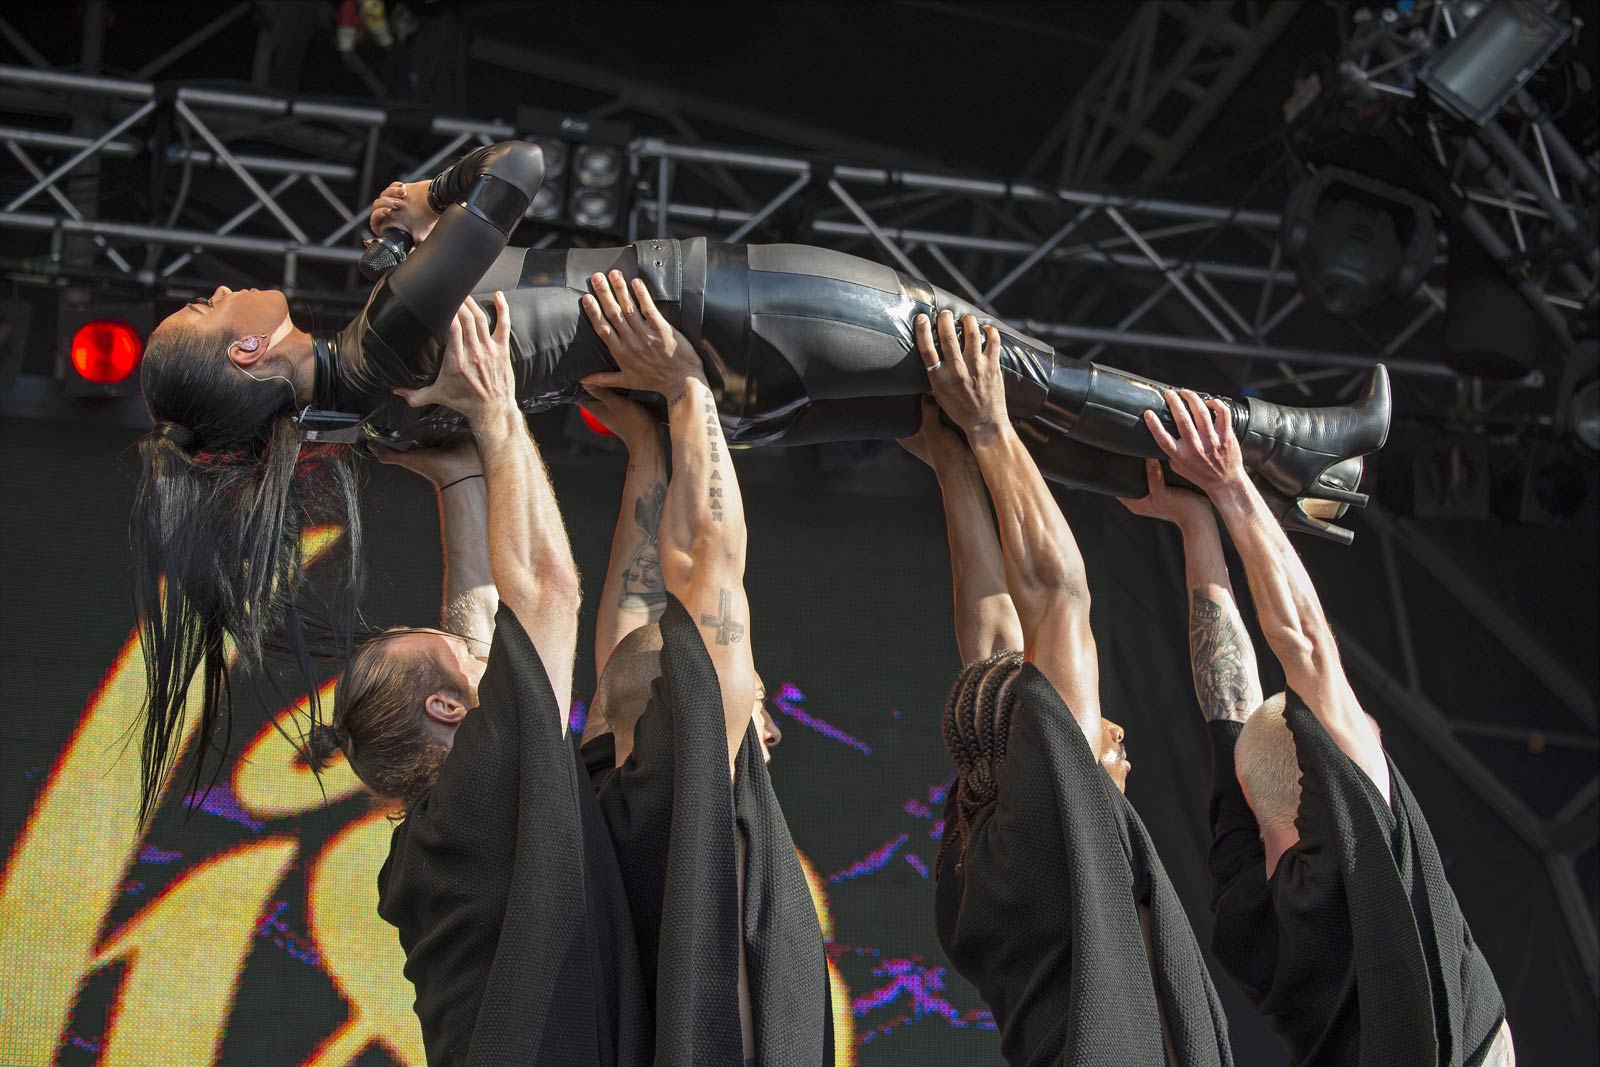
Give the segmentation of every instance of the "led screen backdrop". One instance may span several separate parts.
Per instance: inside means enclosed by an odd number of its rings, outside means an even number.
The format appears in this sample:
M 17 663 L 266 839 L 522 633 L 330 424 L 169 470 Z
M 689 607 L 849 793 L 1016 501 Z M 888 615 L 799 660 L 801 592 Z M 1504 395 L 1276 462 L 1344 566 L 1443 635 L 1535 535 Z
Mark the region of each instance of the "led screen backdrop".
M 125 525 L 135 466 L 129 431 L 0 419 L 0 1017 L 0 1065 L 310 1067 L 421 1065 L 420 1044 L 395 934 L 375 916 L 375 874 L 386 853 L 389 825 L 369 811 L 342 765 L 315 780 L 276 730 L 304 694 L 246 681 L 227 763 L 201 804 L 176 787 L 146 835 L 135 833 L 136 749 L 129 748 L 143 673 L 132 637 Z M 862 472 L 897 457 L 869 454 L 826 472 L 829 486 L 865 481 L 872 492 L 823 492 L 807 476 L 807 459 L 739 458 L 749 516 L 753 650 L 785 738 L 772 763 L 775 786 L 823 907 L 836 977 L 840 1064 L 997 1067 L 997 1034 L 973 991 L 947 969 L 931 925 L 932 879 L 947 768 L 937 717 L 955 667 L 947 550 L 932 476 L 912 465 Z M 1189 683 L 1181 557 L 1171 530 L 1126 516 L 1114 502 L 1074 496 L 1065 502 L 1088 563 L 1104 710 L 1127 728 L 1133 771 L 1128 787 L 1203 943 L 1208 926 L 1205 815 L 1210 763 Z M 1427 811 L 1458 898 L 1504 990 L 1523 1064 L 1593 1063 L 1596 1038 L 1591 987 L 1539 857 L 1378 698 L 1362 695 L 1383 723 L 1385 743 Z M 365 609 L 378 626 L 435 620 L 441 577 L 432 492 L 410 473 L 371 464 L 364 496 L 371 572 Z M 599 590 L 617 511 L 621 455 L 565 456 L 559 434 L 547 454 L 589 596 Z M 1452 549 L 1503 561 L 1481 573 L 1539 589 L 1580 646 L 1594 647 L 1593 563 L 1552 569 L 1508 534 L 1474 527 Z M 1303 541 L 1300 546 L 1335 616 L 1389 655 L 1378 543 L 1365 535 L 1348 549 Z M 1486 647 L 1429 676 L 1463 718 L 1491 719 L 1524 701 L 1512 661 Z M 1238 1064 L 1283 1063 L 1282 1049 L 1225 978 L 1217 974 Z M 579 700 L 593 687 L 592 614 L 585 610 L 575 680 Z M 1282 684 L 1258 640 L 1268 692 Z
M 134 832 L 137 755 L 131 732 L 143 690 L 143 664 L 132 630 L 125 527 L 135 461 L 128 434 L 9 422 L 4 427 L 4 670 L 28 691 L 0 712 L 0 842 L 8 855 L 0 879 L 0 1064 L 423 1064 L 421 1045 L 395 933 L 375 915 L 375 876 L 388 847 L 389 823 L 369 810 L 342 762 L 318 782 L 273 725 L 293 725 L 300 692 L 247 684 L 238 695 L 231 759 L 203 801 L 187 793 L 182 775 L 148 834 Z M 756 484 L 749 488 L 754 649 L 786 737 L 773 760 L 776 784 L 825 909 L 839 990 L 840 1063 L 999 1063 L 992 1023 L 971 990 L 948 973 L 931 929 L 931 872 L 947 773 L 936 717 L 954 660 L 945 547 L 935 497 L 890 501 L 822 496 L 803 504 L 790 489 Z M 372 465 L 366 503 L 373 572 L 365 607 L 378 624 L 436 621 L 441 571 L 432 491 L 408 473 Z M 591 594 L 602 578 L 620 488 L 621 456 L 599 466 L 553 465 L 567 523 Z M 592 688 L 591 617 L 580 642 L 579 699 Z

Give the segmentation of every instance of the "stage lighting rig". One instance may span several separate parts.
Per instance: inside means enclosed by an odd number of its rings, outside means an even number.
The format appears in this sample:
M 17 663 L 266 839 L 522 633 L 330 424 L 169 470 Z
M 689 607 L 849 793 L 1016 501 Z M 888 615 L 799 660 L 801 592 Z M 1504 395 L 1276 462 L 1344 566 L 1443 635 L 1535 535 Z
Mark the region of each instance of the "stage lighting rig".
M 1586 157 L 1567 135 L 1588 125 L 1596 105 L 1592 94 L 1578 91 L 1579 40 L 1596 27 L 1585 28 L 1565 0 L 1415 0 L 1390 7 L 1360 7 L 1351 14 L 1342 49 L 1300 78 L 1285 109 L 1295 153 L 1304 164 L 1341 166 L 1429 200 L 1450 226 L 1449 255 L 1464 241 L 1476 246 L 1539 319 L 1557 351 L 1566 351 L 1596 313 L 1600 278 L 1600 176 L 1592 151 Z
M 1431 205 L 1424 199 L 1399 188 L 1339 167 L 1325 166 L 1295 187 L 1283 216 L 1282 246 L 1295 263 L 1301 290 L 1311 302 L 1336 315 L 1351 316 L 1362 313 L 1385 299 L 1409 296 L 1430 269 L 1438 244 Z
M 626 124 L 571 116 L 528 106 L 518 108 L 517 127 L 527 138 L 540 146 L 544 153 L 545 177 L 525 216 L 551 225 L 591 232 L 617 233 L 637 177 L 629 146 L 633 134 Z

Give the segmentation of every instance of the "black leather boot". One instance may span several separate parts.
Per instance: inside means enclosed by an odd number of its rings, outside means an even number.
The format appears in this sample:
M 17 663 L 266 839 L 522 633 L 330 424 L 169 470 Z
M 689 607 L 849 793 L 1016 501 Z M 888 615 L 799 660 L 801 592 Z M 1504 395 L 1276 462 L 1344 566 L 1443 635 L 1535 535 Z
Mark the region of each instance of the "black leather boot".
M 1366 499 L 1339 478 L 1323 478 L 1336 464 L 1378 450 L 1387 438 L 1391 402 L 1387 370 L 1376 365 L 1360 398 L 1352 405 L 1316 408 L 1294 408 L 1256 399 L 1217 398 L 1228 404 L 1247 468 L 1290 500 L 1305 497 L 1364 507 Z M 1155 410 L 1169 432 L 1177 434 L 1162 393 L 1169 386 L 1097 364 L 1066 362 L 1052 368 L 1046 396 L 1035 417 L 1084 444 L 1131 456 L 1158 457 L 1162 455 L 1141 419 L 1144 410 Z

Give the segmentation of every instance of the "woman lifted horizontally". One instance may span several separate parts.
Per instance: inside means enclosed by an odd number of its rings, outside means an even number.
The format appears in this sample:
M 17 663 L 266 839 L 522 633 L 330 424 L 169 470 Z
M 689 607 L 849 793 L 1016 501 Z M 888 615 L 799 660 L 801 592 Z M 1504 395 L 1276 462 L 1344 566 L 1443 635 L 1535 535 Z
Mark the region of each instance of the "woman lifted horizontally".
M 144 774 L 145 807 L 153 802 L 175 753 L 189 680 L 200 669 L 207 678 L 199 725 L 208 737 L 224 712 L 227 639 L 233 639 L 243 664 L 255 665 L 269 636 L 287 624 L 290 646 L 304 652 L 295 606 L 302 586 L 298 535 L 313 520 L 346 522 L 351 569 L 359 565 L 353 492 L 340 456 L 302 457 L 302 444 L 361 443 L 408 447 L 466 435 L 460 414 L 438 406 L 411 408 L 392 395 L 433 381 L 449 321 L 468 294 L 506 290 L 517 401 L 526 412 L 574 400 L 585 377 L 614 370 L 614 363 L 577 302 L 592 275 L 614 269 L 644 281 L 664 316 L 702 356 L 715 413 L 732 445 L 900 437 L 914 431 L 927 383 L 911 347 L 913 314 L 977 309 L 923 281 L 856 257 L 799 245 L 726 245 L 704 239 L 644 241 L 622 248 L 554 250 L 506 247 L 544 173 L 537 146 L 505 141 L 473 152 L 431 181 L 386 192 L 373 215 L 374 226 L 407 228 L 425 241 L 375 286 L 361 313 L 338 330 L 307 331 L 294 326 L 283 293 L 219 289 L 165 319 L 152 334 L 140 375 L 156 431 L 141 443 L 144 471 L 133 522 L 150 687 Z M 1008 415 L 1027 422 L 1050 477 L 1128 496 L 1143 492 L 1142 458 L 1158 452 L 1138 414 L 1160 402 L 1156 383 L 1052 351 L 1050 346 L 1001 325 Z M 1252 399 L 1232 401 L 1248 462 L 1284 499 L 1283 521 L 1328 534 L 1299 508 L 1297 498 L 1353 503 L 1352 459 L 1381 447 L 1389 420 L 1387 382 L 1379 370 L 1360 403 L 1348 408 L 1295 410 Z

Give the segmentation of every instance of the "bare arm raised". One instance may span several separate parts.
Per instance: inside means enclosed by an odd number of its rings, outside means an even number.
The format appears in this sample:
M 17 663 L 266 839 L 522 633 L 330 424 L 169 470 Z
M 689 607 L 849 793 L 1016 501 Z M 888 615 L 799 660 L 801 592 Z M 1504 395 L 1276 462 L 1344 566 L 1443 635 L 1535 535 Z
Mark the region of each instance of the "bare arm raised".
M 976 459 L 960 436 L 941 421 L 938 405 L 931 397 L 923 397 L 921 430 L 914 436 L 900 440 L 901 445 L 931 467 L 938 478 L 946 520 L 953 580 L 956 636 L 961 662 L 966 665 L 1007 649 L 1021 649 L 1023 641 L 1021 625 L 1006 585 L 1005 564 L 989 503 L 988 494 Z
M 487 491 L 489 568 L 501 600 L 512 610 L 540 654 L 558 703 L 564 730 L 569 712 L 579 599 L 578 574 L 548 475 L 516 403 L 510 363 L 509 318 L 503 295 L 496 293 L 497 325 L 493 332 L 482 309 L 469 297 L 455 316 L 439 377 L 423 390 L 395 390 L 411 405 L 443 404 L 463 414 L 471 426 L 483 467 Z
M 467 639 L 477 657 L 488 655 L 499 601 L 491 570 L 488 551 L 488 495 L 481 462 L 474 441 L 468 440 L 453 444 L 405 451 L 375 450 L 380 462 L 405 468 L 428 480 L 435 488 L 440 516 L 440 534 L 444 556 L 444 585 L 440 625 L 445 630 Z
M 1206 498 L 1190 491 L 1167 486 L 1158 460 L 1147 460 L 1148 496 L 1120 501 L 1133 513 L 1170 522 L 1178 527 L 1183 538 L 1189 609 L 1189 640 L 1194 688 L 1202 713 L 1208 721 L 1245 721 L 1263 698 L 1254 648 L 1245 630 L 1231 584 L 1214 513 Z
M 939 405 L 965 433 L 992 498 L 998 522 L 1008 590 L 1019 616 L 1026 655 L 1052 683 L 1066 702 L 1094 751 L 1100 751 L 1102 740 L 1097 654 L 1089 623 L 1089 597 L 1083 561 L 1072 532 L 1033 461 L 1008 421 L 999 361 L 1001 338 L 992 326 L 980 333 L 975 317 L 966 315 L 962 324 L 963 339 L 957 339 L 953 316 L 947 311 L 939 314 L 937 349 L 928 317 L 918 315 L 914 334 Z
M 713 399 L 698 355 L 685 337 L 662 318 L 643 282 L 636 279 L 631 288 L 618 270 L 608 278 L 597 274 L 590 279 L 595 295 L 582 298 L 585 313 L 619 366 L 619 370 L 586 378 L 585 385 L 656 391 L 667 399 L 672 455 L 672 470 L 661 519 L 659 551 L 665 585 L 699 624 L 722 691 L 730 770 L 750 724 L 758 684 L 751 651 L 750 614 L 743 582 L 746 553 L 746 532 L 741 495 Z
M 643 407 L 612 390 L 594 387 L 581 405 L 623 441 L 629 452 L 629 461 L 605 579 L 596 612 L 595 665 L 597 680 L 621 638 L 637 628 L 659 620 L 665 606 L 666 591 L 661 569 L 658 544 L 661 518 L 667 490 L 667 469 L 661 427 Z
M 1390 790 L 1389 773 L 1379 737 L 1360 706 L 1342 668 L 1334 636 L 1304 565 L 1246 474 L 1228 409 L 1218 401 L 1204 401 L 1193 391 L 1169 392 L 1165 395 L 1179 434 L 1177 440 L 1167 433 L 1153 412 L 1146 412 L 1145 421 L 1177 472 L 1207 493 L 1221 515 L 1242 558 L 1264 636 L 1284 670 L 1288 686 L 1298 693 L 1346 755 L 1369 776 L 1387 802 Z

